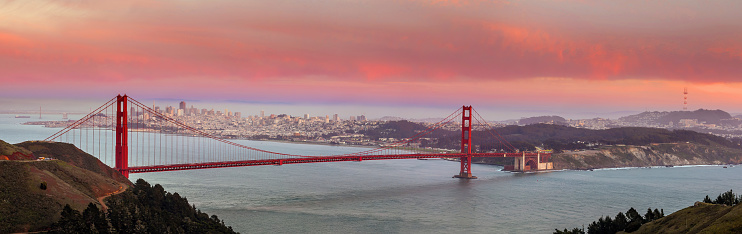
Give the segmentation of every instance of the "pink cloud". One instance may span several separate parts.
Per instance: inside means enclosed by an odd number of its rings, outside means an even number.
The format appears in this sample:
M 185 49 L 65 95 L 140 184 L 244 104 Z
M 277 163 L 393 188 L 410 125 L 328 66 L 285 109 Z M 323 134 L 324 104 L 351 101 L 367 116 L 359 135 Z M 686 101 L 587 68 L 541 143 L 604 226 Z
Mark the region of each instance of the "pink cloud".
M 628 2 L 612 9 L 606 2 L 560 1 L 518 2 L 484 1 L 370 1 L 351 4 L 343 2 L 325 2 L 316 4 L 260 2 L 189 2 L 166 1 L 151 5 L 147 3 L 92 3 L 59 6 L 44 14 L 29 14 L 25 8 L 3 14 L 13 22 L 29 22 L 23 26 L 0 23 L 0 80 L 7 86 L 44 92 L 78 84 L 112 92 L 130 90 L 152 96 L 165 93 L 176 97 L 185 93 L 202 97 L 261 99 L 272 94 L 285 97 L 312 96 L 309 101 L 330 102 L 340 99 L 357 101 L 376 100 L 387 102 L 420 102 L 431 99 L 449 102 L 465 101 L 456 94 L 441 94 L 461 85 L 508 83 L 511 89 L 519 89 L 510 82 L 522 81 L 520 90 L 528 89 L 533 81 L 543 77 L 565 78 L 567 83 L 576 84 L 582 81 L 603 81 L 606 86 L 626 80 L 647 80 L 702 83 L 737 82 L 742 71 L 742 34 L 736 32 L 741 26 L 737 13 L 711 6 L 707 8 L 678 4 L 668 8 L 659 3 Z M 475 96 L 517 99 L 517 92 L 505 92 L 507 97 L 494 94 L 497 87 L 477 87 Z M 418 95 L 412 100 L 399 100 L 410 93 Z M 542 99 L 554 99 L 548 96 L 534 95 Z M 74 95 L 74 90 L 63 95 Z

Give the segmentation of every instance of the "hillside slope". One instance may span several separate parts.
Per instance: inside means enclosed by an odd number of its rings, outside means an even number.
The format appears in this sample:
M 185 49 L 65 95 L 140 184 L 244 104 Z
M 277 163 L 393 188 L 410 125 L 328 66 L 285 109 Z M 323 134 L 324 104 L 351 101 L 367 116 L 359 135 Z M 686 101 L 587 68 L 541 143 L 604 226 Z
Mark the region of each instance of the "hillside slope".
M 742 206 L 738 205 L 733 206 L 717 205 L 698 202 L 693 206 L 685 208 L 665 217 L 646 224 L 642 225 L 640 229 L 633 233 L 742 233 Z
M 93 156 L 88 154 L 71 144 L 66 143 L 33 141 L 28 141 L 17 144 L 16 146 L 28 150 L 37 157 L 49 157 L 63 161 L 80 168 L 100 174 L 104 176 L 112 178 L 119 182 L 131 184 L 131 182 L 117 171 L 109 167 Z
M 588 150 L 573 152 L 567 152 L 556 154 L 551 158 L 555 169 L 583 169 L 625 167 L 634 167 L 657 166 L 671 165 L 675 166 L 680 165 L 708 165 L 737 164 L 742 163 L 742 150 L 713 144 L 708 145 L 693 143 L 664 143 L 662 144 L 652 144 L 645 146 L 605 146 L 595 150 Z
M 30 151 L 21 147 L 16 146 L 12 145 L 0 140 L 0 161 L 5 160 L 28 160 L 35 159 Z
M 38 142 L 26 142 L 13 146 L 0 140 L 0 146 L 3 154 L 16 155 L 20 153 L 35 159 L 39 155 L 60 159 L 69 159 L 71 163 L 61 160 L 40 161 L 32 160 L 0 160 L 0 233 L 35 231 L 49 226 L 58 220 L 63 207 L 68 204 L 75 209 L 82 210 L 90 203 L 100 205 L 97 198 L 132 186 L 131 182 L 116 171 L 106 167 L 92 156 L 81 151 L 70 144 Z

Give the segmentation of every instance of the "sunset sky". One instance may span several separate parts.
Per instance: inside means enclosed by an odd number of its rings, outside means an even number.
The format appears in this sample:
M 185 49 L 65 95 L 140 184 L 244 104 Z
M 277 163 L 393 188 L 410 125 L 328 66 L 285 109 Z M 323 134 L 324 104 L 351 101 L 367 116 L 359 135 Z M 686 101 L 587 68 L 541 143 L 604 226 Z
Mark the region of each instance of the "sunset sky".
M 735 114 L 742 111 L 742 1 L 629 0 L 625 1 L 539 0 L 524 1 L 430 0 L 337 0 L 209 1 L 181 0 L 141 1 L 33 0 L 29 1 L 2 1 L 0 9 L 0 109 L 10 109 L 51 99 L 68 100 L 79 103 L 105 101 L 119 93 L 126 93 L 147 104 L 155 99 L 168 103 L 178 100 L 240 105 L 251 115 L 257 114 L 256 107 L 296 115 L 304 114 L 323 115 L 332 109 L 343 114 L 362 112 L 369 116 L 442 117 L 462 105 L 473 105 L 494 120 L 557 113 L 568 118 L 605 116 L 617 111 L 682 110 L 683 87 L 689 90 L 689 108 L 722 109 Z

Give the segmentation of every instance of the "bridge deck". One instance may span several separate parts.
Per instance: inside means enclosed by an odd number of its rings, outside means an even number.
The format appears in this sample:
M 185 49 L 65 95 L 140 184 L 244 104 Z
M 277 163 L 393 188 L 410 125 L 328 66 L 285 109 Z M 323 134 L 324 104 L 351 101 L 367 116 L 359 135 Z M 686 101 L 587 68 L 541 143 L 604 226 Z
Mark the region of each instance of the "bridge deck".
M 138 173 L 164 171 L 187 170 L 198 169 L 233 167 L 274 165 L 293 164 L 328 162 L 357 161 L 372 160 L 410 159 L 443 158 L 458 158 L 467 157 L 467 154 L 461 153 L 438 153 L 436 154 L 408 154 L 386 155 L 341 156 L 330 156 L 312 157 L 292 158 L 257 160 L 234 161 L 228 162 L 214 162 L 198 163 L 182 164 L 160 165 L 150 166 L 128 167 L 128 173 Z M 535 157 L 539 155 L 538 153 L 472 153 L 471 157 Z M 551 156 L 551 153 L 541 153 L 540 156 L 545 157 Z

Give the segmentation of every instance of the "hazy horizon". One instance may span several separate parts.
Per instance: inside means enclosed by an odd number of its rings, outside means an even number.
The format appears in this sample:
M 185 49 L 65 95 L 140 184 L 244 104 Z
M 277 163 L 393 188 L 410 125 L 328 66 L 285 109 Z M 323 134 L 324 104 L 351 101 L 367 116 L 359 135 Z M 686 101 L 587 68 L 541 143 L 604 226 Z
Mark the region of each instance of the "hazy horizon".
M 448 109 L 428 106 L 417 107 L 397 106 L 364 106 L 336 104 L 330 105 L 302 105 L 287 103 L 254 103 L 235 101 L 209 101 L 165 99 L 155 99 L 155 105 L 163 108 L 170 106 L 177 108 L 180 101 L 185 101 L 188 107 L 194 106 L 199 109 L 212 109 L 216 111 L 223 111 L 227 109 L 233 112 L 241 112 L 243 117 L 259 115 L 261 110 L 265 111 L 266 115 L 275 114 L 287 114 L 293 116 L 302 116 L 306 114 L 313 116 L 321 116 L 338 114 L 341 119 L 347 119 L 351 116 L 365 115 L 368 119 L 378 119 L 384 117 L 398 117 L 406 119 L 412 119 L 443 118 L 460 106 L 452 106 Z M 580 119 L 605 118 L 614 119 L 647 111 L 681 111 L 672 109 L 666 110 L 656 109 L 615 111 L 607 110 L 602 112 L 587 110 L 572 112 L 563 111 L 551 112 L 525 109 L 521 110 L 500 110 L 489 108 L 480 108 L 473 106 L 485 119 L 495 121 L 514 120 L 531 117 L 556 115 L 569 119 Z M 23 112 L 38 113 L 40 106 L 43 112 L 72 112 L 85 114 L 103 104 L 106 100 L 101 99 L 85 100 L 68 99 L 62 100 L 46 100 L 32 99 L 10 100 L 6 98 L 0 98 L 3 104 L 0 112 Z M 151 107 L 153 100 L 137 100 Z M 742 114 L 721 109 L 733 115 Z M 690 111 L 709 108 L 696 108 L 687 110 Z

